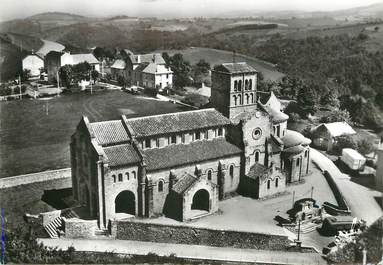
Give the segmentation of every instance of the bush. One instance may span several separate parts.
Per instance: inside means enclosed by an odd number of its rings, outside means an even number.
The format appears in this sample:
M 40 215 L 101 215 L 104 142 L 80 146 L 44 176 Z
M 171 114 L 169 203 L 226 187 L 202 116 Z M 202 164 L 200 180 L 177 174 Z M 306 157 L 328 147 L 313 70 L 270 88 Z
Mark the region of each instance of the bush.
M 343 149 L 346 148 L 357 149 L 358 146 L 356 141 L 355 140 L 352 136 L 340 136 L 335 138 L 335 143 L 333 147 L 333 152 L 338 155 L 341 155 Z
M 324 116 L 320 119 L 320 122 L 325 123 L 341 122 L 345 122 L 350 123 L 350 115 L 348 111 L 346 110 L 332 110 L 328 115 Z
M 298 113 L 292 112 L 294 113 L 290 113 L 289 116 L 289 121 L 294 122 L 296 122 L 300 120 L 300 115 Z
M 360 140 L 359 140 L 357 144 L 357 148 L 358 152 L 364 155 L 368 154 L 374 151 L 374 146 L 372 140 L 364 138 Z

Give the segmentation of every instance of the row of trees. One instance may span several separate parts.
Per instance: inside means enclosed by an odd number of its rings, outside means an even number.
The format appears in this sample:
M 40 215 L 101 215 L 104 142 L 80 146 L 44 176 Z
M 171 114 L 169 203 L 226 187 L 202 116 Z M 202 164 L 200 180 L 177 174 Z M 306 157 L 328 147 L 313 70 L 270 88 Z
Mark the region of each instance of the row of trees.
M 59 76 L 61 84 L 66 87 L 69 88 L 83 80 L 97 80 L 99 76 L 99 74 L 97 71 L 93 70 L 92 66 L 87 62 L 83 62 L 75 65 L 65 65 L 60 68 L 59 72 Z

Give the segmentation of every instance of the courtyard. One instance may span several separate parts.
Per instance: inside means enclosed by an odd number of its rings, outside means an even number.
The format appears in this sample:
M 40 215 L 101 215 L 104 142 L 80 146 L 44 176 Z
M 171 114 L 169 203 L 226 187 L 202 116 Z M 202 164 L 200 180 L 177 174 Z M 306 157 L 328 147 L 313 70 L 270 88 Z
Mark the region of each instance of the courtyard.
M 86 115 L 92 121 L 100 121 L 112 119 L 119 119 L 120 115 L 125 114 L 128 118 L 133 117 L 183 111 L 185 107 L 151 98 L 134 95 L 115 90 L 113 91 L 99 91 L 95 93 L 80 92 L 68 94 L 63 94 L 57 97 L 40 100 L 27 99 L 11 101 L 0 102 L 0 111 L 1 115 L 0 124 L 0 178 L 16 175 L 70 167 L 69 143 L 70 138 L 82 116 Z
M 264 200 L 257 200 L 241 196 L 237 196 L 219 202 L 219 212 L 215 214 L 211 215 L 185 223 L 182 223 L 163 216 L 151 219 L 137 219 L 138 222 L 174 225 L 183 225 L 201 228 L 208 228 L 229 230 L 280 235 L 286 235 L 286 229 L 282 228 L 274 219 L 276 215 L 286 215 L 287 210 L 291 209 L 294 201 L 304 198 L 311 198 L 312 187 L 314 187 L 313 196 L 320 206 L 325 201 L 336 204 L 335 198 L 325 178 L 319 169 L 312 164 L 311 167 L 311 174 L 308 175 L 303 183 L 287 186 L 287 192 L 276 197 Z M 315 231 L 306 236 L 307 240 L 311 244 L 318 242 L 316 245 L 323 246 L 327 244 L 328 238 L 321 238 L 318 233 Z

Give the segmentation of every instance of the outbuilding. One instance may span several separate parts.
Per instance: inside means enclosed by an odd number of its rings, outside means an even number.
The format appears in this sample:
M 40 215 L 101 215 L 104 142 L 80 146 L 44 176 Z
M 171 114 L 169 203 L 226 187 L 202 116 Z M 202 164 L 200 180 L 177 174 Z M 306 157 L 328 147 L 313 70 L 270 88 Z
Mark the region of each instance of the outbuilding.
M 363 169 L 366 162 L 366 158 L 358 152 L 356 150 L 348 148 L 344 148 L 342 151 L 342 153 L 341 160 L 352 170 L 361 170 Z

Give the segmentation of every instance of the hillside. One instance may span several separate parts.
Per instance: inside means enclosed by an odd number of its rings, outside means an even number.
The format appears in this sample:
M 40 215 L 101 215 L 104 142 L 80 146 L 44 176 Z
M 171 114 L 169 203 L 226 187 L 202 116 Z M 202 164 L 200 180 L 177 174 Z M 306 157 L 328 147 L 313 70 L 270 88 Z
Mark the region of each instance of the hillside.
M 28 54 L 28 51 L 22 50 L 17 46 L 13 44 L 11 40 L 6 36 L 0 34 L 0 55 L 1 53 L 0 60 L 0 79 L 1 81 L 14 78 L 16 74 L 21 72 L 22 66 L 21 62 L 22 58 Z M 2 66 L 6 65 L 6 67 Z

